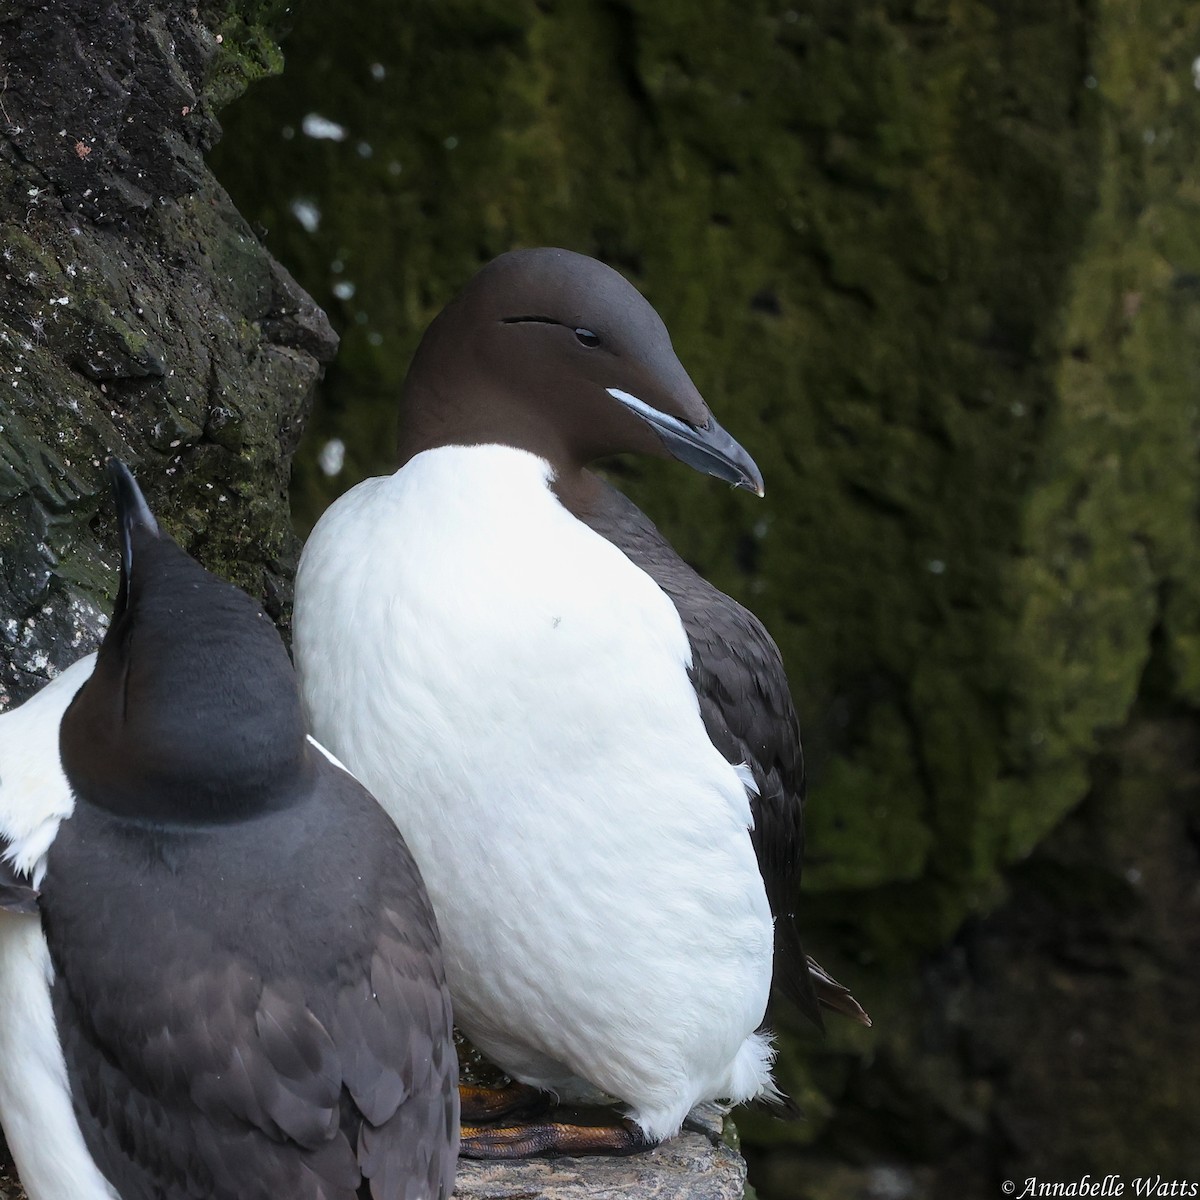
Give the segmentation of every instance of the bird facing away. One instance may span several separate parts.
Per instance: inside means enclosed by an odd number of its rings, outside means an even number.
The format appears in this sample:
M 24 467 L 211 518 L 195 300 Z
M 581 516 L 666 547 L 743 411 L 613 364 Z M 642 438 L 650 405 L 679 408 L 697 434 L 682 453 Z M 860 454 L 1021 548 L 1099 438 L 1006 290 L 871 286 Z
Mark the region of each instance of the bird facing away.
M 628 1106 L 625 1129 L 588 1139 L 554 1124 L 493 1131 L 464 1127 L 463 1153 L 482 1155 L 589 1149 L 633 1150 L 673 1135 L 698 1101 L 778 1099 L 764 1019 L 772 989 L 818 1020 L 818 999 L 867 1021 L 850 995 L 804 956 L 796 926 L 804 781 L 798 728 L 778 650 L 756 618 L 689 569 L 636 507 L 586 468 L 600 457 L 630 451 L 671 457 L 761 495 L 763 482 L 750 456 L 717 424 L 674 352 L 664 322 L 634 287 L 603 263 L 562 249 L 507 253 L 484 268 L 433 322 L 418 349 L 400 397 L 399 471 L 352 488 L 322 516 L 305 547 L 297 579 L 294 653 L 313 730 L 372 790 L 402 829 L 427 881 L 442 930 L 457 1023 L 482 1052 L 517 1080 L 566 1098 L 609 1095 Z
M 452 1194 L 458 1127 L 457 1065 L 436 920 L 415 865 L 396 829 L 366 790 L 307 736 L 294 675 L 278 633 L 254 600 L 201 568 L 159 528 L 127 468 L 113 460 L 122 550 L 120 589 L 112 622 L 94 662 L 79 662 L 26 704 L 0 720 L 0 943 L 0 1116 L 30 1200 L 431 1200 Z

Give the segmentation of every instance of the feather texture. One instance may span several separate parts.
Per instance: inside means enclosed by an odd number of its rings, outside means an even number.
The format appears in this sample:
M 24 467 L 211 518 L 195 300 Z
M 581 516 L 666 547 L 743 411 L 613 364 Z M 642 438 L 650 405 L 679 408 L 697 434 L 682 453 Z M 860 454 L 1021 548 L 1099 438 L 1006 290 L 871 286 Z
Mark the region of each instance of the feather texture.
M 568 1095 L 596 1089 L 626 1101 L 635 1120 L 654 1138 L 671 1135 L 696 1101 L 771 1094 L 770 1044 L 759 1032 L 771 979 L 771 917 L 752 846 L 747 788 L 707 735 L 689 675 L 690 646 L 671 601 L 629 558 L 567 513 L 550 489 L 546 462 L 528 453 L 500 446 L 457 446 L 420 453 L 394 476 L 362 483 L 330 507 L 307 542 L 298 578 L 294 636 L 297 665 L 314 730 L 391 811 L 420 865 L 440 919 L 458 1022 L 483 1051 L 518 1079 Z
M 820 1026 L 822 1005 L 869 1025 L 869 1019 L 850 994 L 804 952 L 797 914 L 804 847 L 805 768 L 798 723 L 778 647 L 757 617 L 695 572 L 677 553 L 640 509 L 613 487 L 603 483 L 598 500 L 576 515 L 626 554 L 660 586 L 674 604 L 692 647 L 691 674 L 708 737 L 729 761 L 744 764 L 753 782 L 748 788 L 753 816 L 753 842 L 776 926 L 772 999 L 787 1001 Z
M 361 1193 L 375 1198 L 448 1196 L 452 1185 L 457 1101 L 448 997 L 440 980 L 435 924 L 396 833 L 365 790 L 332 766 L 303 806 L 257 818 L 257 831 L 241 823 L 178 831 L 129 822 L 81 805 L 51 846 L 42 907 L 54 968 L 54 1007 L 80 1126 L 96 1162 L 126 1200 L 173 1200 L 200 1195 L 216 1200 L 352 1200 Z M 97 928 L 136 928 L 139 936 L 88 949 Z M 408 1180 L 402 1191 L 388 1190 L 388 1178 Z M 286 895 L 275 892 L 282 877 L 290 882 Z

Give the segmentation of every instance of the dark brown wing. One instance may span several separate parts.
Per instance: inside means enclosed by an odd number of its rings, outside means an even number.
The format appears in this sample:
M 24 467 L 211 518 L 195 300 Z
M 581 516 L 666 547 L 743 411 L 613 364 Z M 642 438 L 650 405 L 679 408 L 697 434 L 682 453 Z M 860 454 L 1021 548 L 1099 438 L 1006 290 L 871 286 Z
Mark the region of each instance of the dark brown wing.
M 820 1026 L 822 1003 L 863 1021 L 867 1019 L 847 991 L 807 957 L 802 945 L 797 916 L 804 843 L 805 770 L 798 724 L 779 650 L 758 618 L 707 582 L 681 559 L 645 514 L 614 488 L 604 486 L 599 502 L 574 512 L 588 525 L 614 544 L 661 586 L 676 606 L 692 647 L 691 676 L 711 741 L 731 763 L 748 765 L 758 792 L 750 800 L 755 825 L 751 835 L 775 923 L 775 950 L 772 1001 L 784 998 Z
M 452 1187 L 457 1138 L 456 1063 L 436 926 L 414 865 L 386 816 L 350 778 L 341 771 L 305 811 L 262 820 L 251 838 L 243 825 L 200 832 L 125 827 L 83 803 L 61 828 L 50 854 L 42 901 L 44 927 L 55 967 L 54 1005 L 78 1119 L 92 1157 L 125 1200 L 348 1200 L 449 1197 Z
M 678 609 L 693 650 L 692 678 L 709 738 L 729 761 L 748 765 L 759 793 L 750 800 L 755 824 L 751 834 L 775 924 L 774 995 L 783 995 L 819 1025 L 820 1011 L 799 932 L 797 914 L 804 845 L 803 814 L 805 775 L 798 725 L 776 646 L 756 617 L 726 596 L 706 597 L 695 584 L 680 596 L 665 587 Z
M 379 927 L 368 979 L 363 977 L 341 992 L 330 1024 L 341 1056 L 344 1084 L 362 1116 L 357 1149 L 358 1164 L 373 1199 L 449 1197 L 453 1188 L 459 1129 L 456 1052 L 453 1043 L 450 997 L 440 973 L 435 987 L 427 966 L 438 950 L 436 942 L 415 946 L 412 924 L 392 905 L 378 911 Z M 431 908 L 421 930 L 435 929 Z

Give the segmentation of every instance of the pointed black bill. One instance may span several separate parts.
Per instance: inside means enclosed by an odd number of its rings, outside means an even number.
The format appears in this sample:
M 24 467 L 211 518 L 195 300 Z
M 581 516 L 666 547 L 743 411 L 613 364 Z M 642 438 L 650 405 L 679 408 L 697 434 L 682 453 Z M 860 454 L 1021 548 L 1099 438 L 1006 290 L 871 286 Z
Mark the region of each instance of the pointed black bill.
M 128 586 L 133 564 L 133 532 L 139 529 L 155 537 L 159 537 L 159 527 L 134 477 L 124 463 L 116 457 L 108 459 L 107 470 L 113 487 L 120 530 L 122 565 L 120 587 L 117 604 L 117 611 L 123 610 L 128 593 Z
M 704 426 L 693 426 L 653 407 L 629 393 L 617 388 L 607 388 L 608 393 L 651 426 L 670 454 L 691 467 L 750 491 L 761 498 L 764 494 L 762 475 L 751 457 L 711 416 Z

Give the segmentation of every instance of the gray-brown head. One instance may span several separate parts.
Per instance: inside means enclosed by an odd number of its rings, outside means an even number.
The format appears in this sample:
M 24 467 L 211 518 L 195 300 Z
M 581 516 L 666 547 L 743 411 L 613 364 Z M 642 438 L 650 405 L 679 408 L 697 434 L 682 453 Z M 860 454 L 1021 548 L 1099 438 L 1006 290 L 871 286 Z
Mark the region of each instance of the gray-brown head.
M 110 459 L 108 470 L 114 487 L 121 544 L 120 586 L 112 620 L 100 647 L 94 671 L 67 711 L 60 726 L 60 751 L 64 770 L 76 794 L 94 805 L 125 816 L 164 823 L 221 821 L 255 814 L 290 803 L 309 763 L 298 690 L 288 655 L 273 624 L 249 596 L 205 570 L 160 529 L 131 472 L 118 460 Z
M 717 423 L 674 352 L 665 324 L 644 297 L 616 271 L 589 257 L 561 249 L 543 248 L 508 252 L 481 269 L 430 326 L 419 347 L 401 394 L 399 447 L 401 464 L 423 450 L 445 445 L 504 444 L 533 452 L 550 461 L 560 481 L 601 457 L 628 452 L 673 456 L 700 470 L 762 495 L 762 477 L 749 455 Z

